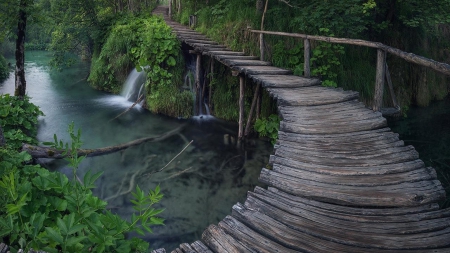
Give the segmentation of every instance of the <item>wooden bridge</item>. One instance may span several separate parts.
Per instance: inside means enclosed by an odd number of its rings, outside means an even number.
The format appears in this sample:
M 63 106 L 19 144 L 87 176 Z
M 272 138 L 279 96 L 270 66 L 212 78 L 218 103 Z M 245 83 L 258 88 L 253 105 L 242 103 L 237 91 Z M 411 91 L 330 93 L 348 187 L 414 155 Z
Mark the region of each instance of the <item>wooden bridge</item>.
M 181 41 L 191 46 L 196 53 L 214 58 L 242 76 L 247 76 L 263 87 L 277 100 L 279 113 L 282 119 L 279 134 L 274 153 L 270 158 L 271 169 L 262 169 L 259 180 L 268 185 L 267 189 L 257 187 L 253 192 L 249 192 L 245 203 L 233 205 L 231 214 L 216 225 L 210 225 L 204 232 L 201 240 L 189 244 L 185 243 L 172 252 L 335 252 L 410 252 L 425 253 L 450 252 L 450 209 L 439 209 L 437 202 L 445 197 L 445 191 L 437 179 L 435 169 L 426 167 L 412 146 L 406 146 L 387 126 L 386 119 L 378 112 L 367 108 L 359 102 L 357 92 L 320 86 L 320 80 L 290 75 L 290 71 L 271 66 L 268 62 L 261 61 L 257 58 L 229 50 L 197 32 L 168 19 L 166 7 L 158 7 L 154 13 L 163 15 Z M 166 252 L 163 248 L 152 252 Z

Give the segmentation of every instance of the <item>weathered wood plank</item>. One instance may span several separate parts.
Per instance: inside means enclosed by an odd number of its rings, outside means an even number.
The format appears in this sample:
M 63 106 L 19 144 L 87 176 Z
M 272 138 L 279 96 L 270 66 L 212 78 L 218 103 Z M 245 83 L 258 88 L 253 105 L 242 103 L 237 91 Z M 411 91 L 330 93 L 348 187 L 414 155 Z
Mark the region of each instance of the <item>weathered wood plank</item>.
M 359 206 L 395 207 L 412 206 L 422 205 L 439 201 L 445 197 L 445 192 L 438 180 L 432 181 L 422 181 L 414 183 L 405 183 L 394 185 L 366 187 L 358 187 L 325 183 L 316 182 L 300 179 L 295 179 L 276 172 L 263 169 L 260 175 L 259 180 L 264 183 L 295 195 L 314 199 L 320 201 L 342 205 Z
M 317 86 L 311 86 L 313 87 L 291 88 L 267 88 L 270 94 L 275 97 L 278 101 L 278 106 L 312 106 L 329 104 L 333 104 L 347 101 L 357 99 L 359 96 L 358 92 L 350 91 L 342 91 L 338 89 L 329 88 Z
M 184 252 L 182 253 L 197 253 L 197 251 L 190 246 L 190 245 L 186 243 L 182 243 L 179 248 Z
M 255 75 L 264 74 L 269 75 L 267 74 L 282 75 L 287 75 L 292 73 L 292 71 L 276 67 L 270 66 L 234 66 L 232 69 L 248 75 Z
M 314 78 L 307 78 L 298 76 L 284 75 L 267 75 L 263 74 L 259 75 L 252 75 L 252 74 L 248 76 L 253 79 L 256 83 L 260 83 L 265 88 L 291 88 L 304 87 L 320 85 L 321 82 L 320 79 Z
M 371 166 L 332 166 L 309 163 L 310 162 L 303 162 L 293 159 L 276 155 L 271 155 L 269 161 L 270 164 L 275 164 L 282 165 L 294 168 L 300 168 L 307 171 L 311 171 L 324 174 L 333 175 L 382 175 L 399 173 L 403 173 L 416 170 L 425 168 L 424 163 L 420 160 L 416 160 L 400 163 L 394 164 L 390 164 Z M 434 173 L 431 170 L 430 173 Z
M 289 122 L 280 121 L 280 129 L 281 131 L 297 133 L 304 134 L 329 134 L 350 133 L 370 130 L 374 129 L 383 128 L 387 126 L 387 122 L 385 118 L 377 118 L 373 119 L 357 121 L 345 123 L 347 122 L 343 122 L 316 124 L 302 124 L 298 123 L 294 124 Z
M 250 209 L 240 204 L 236 204 L 233 208 L 232 215 L 246 225 L 271 239 L 277 235 L 283 235 L 283 237 L 277 236 L 275 241 L 284 244 L 288 244 L 290 248 L 298 249 L 301 240 L 306 240 L 310 245 L 318 243 L 324 245 L 333 246 L 333 250 L 328 252 L 379 252 L 379 250 L 423 250 L 450 246 L 450 241 L 448 239 L 450 235 L 450 228 L 428 233 L 428 236 L 422 238 L 420 234 L 410 234 L 394 236 L 388 235 L 379 235 L 359 233 L 351 234 L 346 230 L 335 231 L 331 228 L 318 232 L 316 227 L 309 230 L 305 227 L 299 226 L 288 226 L 254 209 Z M 291 240 L 290 244 L 288 240 Z
M 287 206 L 281 202 L 276 200 L 272 202 L 268 199 L 264 201 L 250 195 L 245 202 L 245 206 L 250 209 L 254 209 L 290 227 L 301 227 L 306 230 L 315 231 L 323 235 L 328 235 L 333 237 L 341 231 L 345 237 L 358 237 L 360 241 L 362 236 L 365 238 L 362 240 L 370 240 L 370 236 L 387 235 L 398 236 L 400 235 L 423 234 L 424 237 L 432 235 L 432 232 L 439 231 L 450 227 L 450 217 L 440 219 L 404 222 L 365 222 L 359 219 L 354 219 L 350 216 L 345 217 L 335 216 L 328 216 L 321 213 L 314 212 L 306 208 L 299 208 L 293 207 L 286 211 Z
M 195 242 L 191 244 L 192 248 L 193 248 L 199 253 L 213 253 L 207 246 L 200 241 L 195 241 Z
M 217 252 L 239 253 L 244 252 L 256 252 L 243 245 L 234 238 L 224 232 L 221 228 L 215 225 L 211 225 L 203 232 L 202 239 L 205 243 L 212 251 Z
M 177 248 L 172 251 L 170 252 L 173 253 L 183 253 L 183 251 L 181 249 Z
M 252 56 L 243 56 L 239 55 L 221 54 L 219 55 L 213 55 L 214 58 L 220 61 L 229 60 L 227 59 L 244 60 L 258 60 L 259 58 L 260 57 Z
M 239 66 L 270 66 L 271 64 L 272 63 L 264 61 L 256 60 L 243 60 L 231 58 L 227 58 L 221 60 L 224 64 L 230 67 Z
M 164 248 L 160 248 L 160 249 L 153 250 L 152 253 L 166 253 L 166 252 Z
M 371 208 L 367 207 L 363 208 L 337 205 L 317 201 L 289 194 L 273 187 L 269 187 L 267 190 L 257 186 L 253 192 L 249 192 L 249 196 L 254 196 L 270 204 L 274 200 L 274 205 L 281 209 L 285 205 L 289 208 L 285 209 L 287 210 L 291 207 L 294 208 L 305 209 L 328 216 L 335 217 L 339 217 L 342 219 L 360 220 L 364 222 L 407 222 L 434 219 L 445 217 L 449 217 L 448 214 L 450 210 L 440 210 L 439 205 L 435 203 L 412 207 L 405 207 L 399 208 L 395 207 L 391 208 Z
M 253 249 L 255 252 L 268 253 L 276 252 L 291 253 L 298 252 L 287 248 L 263 236 L 252 230 L 231 216 L 227 216 L 219 223 L 219 227 L 221 227 L 225 232 L 238 239 L 249 248 Z
M 297 168 L 294 168 L 276 164 L 271 168 L 274 171 L 285 175 L 317 182 L 332 183 L 340 185 L 359 186 L 374 186 L 393 185 L 408 182 L 413 182 L 429 180 L 436 180 L 437 178 L 436 174 L 432 168 L 417 170 L 404 173 L 381 175 L 338 175 L 318 173 Z
M 212 56 L 217 55 L 231 55 L 240 56 L 244 56 L 246 55 L 242 52 L 231 51 L 223 50 L 209 50 L 211 51 L 203 52 L 203 54 Z

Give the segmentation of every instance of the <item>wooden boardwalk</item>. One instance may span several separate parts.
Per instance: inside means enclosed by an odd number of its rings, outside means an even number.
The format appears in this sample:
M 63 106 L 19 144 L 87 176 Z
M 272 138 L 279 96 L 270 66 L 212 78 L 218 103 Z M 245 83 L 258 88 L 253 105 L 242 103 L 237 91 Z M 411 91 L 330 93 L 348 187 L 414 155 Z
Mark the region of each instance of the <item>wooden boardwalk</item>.
M 261 85 L 277 100 L 279 113 L 281 117 L 279 136 L 274 153 L 270 158 L 271 169 L 262 169 L 259 180 L 268 185 L 267 189 L 257 187 L 253 192 L 249 192 L 245 203 L 233 205 L 231 214 L 216 225 L 210 225 L 204 232 L 200 241 L 183 244 L 173 252 L 367 252 L 412 252 L 423 253 L 450 252 L 450 209 L 439 209 L 437 202 L 445 197 L 445 191 L 437 179 L 435 170 L 424 166 L 413 146 L 406 146 L 387 126 L 386 119 L 379 113 L 366 108 L 358 99 L 358 92 L 322 87 L 319 80 L 290 75 L 290 71 L 270 66 L 269 62 L 259 61 L 257 57 L 246 56 L 241 52 L 234 52 L 210 40 L 202 34 L 167 19 L 167 7 L 158 7 L 154 12 L 163 16 L 181 41 L 191 46 L 197 52 L 213 58 L 234 70 L 246 75 Z M 163 248 L 153 252 L 166 252 Z

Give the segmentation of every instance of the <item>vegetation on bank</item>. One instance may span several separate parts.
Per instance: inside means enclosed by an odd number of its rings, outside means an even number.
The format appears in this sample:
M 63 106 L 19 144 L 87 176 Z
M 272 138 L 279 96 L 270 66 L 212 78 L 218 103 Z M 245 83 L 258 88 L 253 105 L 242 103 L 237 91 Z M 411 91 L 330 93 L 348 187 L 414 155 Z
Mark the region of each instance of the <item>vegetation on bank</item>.
M 411 1 L 363 0 L 335 1 L 297 1 L 268 1 L 268 6 L 263 25 L 264 30 L 302 33 L 307 34 L 364 39 L 379 42 L 443 62 L 448 62 L 450 58 L 450 42 L 446 39 L 450 35 L 449 2 L 442 0 L 432 3 L 416 0 Z M 255 55 L 259 55 L 259 35 L 248 32 L 247 28 L 260 29 L 265 2 L 261 0 L 221 0 L 199 1 L 189 0 L 181 2 L 181 11 L 177 9 L 180 4 L 178 0 L 174 2 L 174 18 L 184 24 L 188 24 L 190 15 L 196 15 L 196 29 L 216 40 L 227 45 L 233 49 Z M 328 86 L 338 86 L 359 91 L 363 100 L 370 103 L 373 96 L 375 77 L 376 50 L 361 47 L 333 45 L 321 42 L 312 42 L 312 73 L 322 78 Z M 411 104 L 426 105 L 432 100 L 441 99 L 448 94 L 449 78 L 422 67 L 407 63 L 390 55 L 388 61 L 397 96 L 401 105 L 407 106 Z M 303 74 L 303 41 L 299 39 L 265 35 L 266 60 L 271 61 L 274 65 L 291 69 L 297 74 Z
M 6 59 L 1 55 L 0 56 L 0 82 L 4 81 L 7 77 L 8 78 L 10 72 L 10 68 L 8 63 Z
M 94 55 L 91 66 L 91 73 L 88 79 L 94 88 L 116 93 L 120 91 L 130 71 L 135 68 L 146 73 L 145 93 L 146 105 L 149 110 L 156 113 L 161 113 L 175 117 L 188 117 L 192 116 L 193 97 L 192 93 L 181 89 L 183 82 L 184 61 L 180 49 L 180 43 L 162 18 L 148 15 L 124 16 L 112 26 L 104 44 L 98 54 Z
M 29 97 L 20 98 L 7 95 L 0 95 L 0 129 L 4 131 L 0 136 L 0 200 L 3 204 L 0 208 L 0 235 L 1 241 L 9 245 L 14 253 L 23 248 L 26 253 L 31 248 L 54 252 L 148 252 L 149 244 L 138 238 L 126 239 L 126 233 L 134 231 L 142 235 L 146 232 L 152 232 L 150 226 L 163 224 L 163 220 L 156 216 L 163 211 L 152 206 L 161 200 L 162 196 L 158 187 L 146 194 L 137 186 L 132 201 L 136 212 L 129 221 L 124 220 L 106 208 L 107 203 L 94 196 L 92 192 L 96 179 L 100 177 L 101 173 L 92 174 L 89 172 L 80 179 L 77 174 L 77 168 L 84 157 L 77 156 L 77 151 L 81 146 L 80 137 L 81 131 L 76 132 L 72 123 L 69 127 L 69 133 L 71 137 L 71 144 L 65 143 L 55 136 L 54 141 L 45 144 L 62 149 L 69 155 L 67 160 L 73 169 L 73 177 L 70 181 L 66 175 L 59 172 L 51 172 L 46 169 L 31 163 L 31 156 L 25 152 L 20 152 L 21 142 L 36 143 L 35 137 L 38 117 L 43 115 L 38 107 L 29 102 Z

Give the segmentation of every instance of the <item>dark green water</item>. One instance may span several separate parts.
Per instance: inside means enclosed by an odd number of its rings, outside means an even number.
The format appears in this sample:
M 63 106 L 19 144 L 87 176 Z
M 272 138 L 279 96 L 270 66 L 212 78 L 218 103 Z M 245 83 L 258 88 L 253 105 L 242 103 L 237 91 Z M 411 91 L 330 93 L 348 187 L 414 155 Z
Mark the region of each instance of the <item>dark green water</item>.
M 448 199 L 440 204 L 444 207 L 450 207 L 450 99 L 448 96 L 446 99 L 432 103 L 429 107 L 414 107 L 409 110 L 407 114 L 407 118 L 396 120 L 389 120 L 389 125 L 393 131 L 399 133 L 400 139 L 404 140 L 405 145 L 413 145 L 419 153 L 420 158 L 424 161 L 426 165 L 435 168 L 439 179 L 446 190 Z
M 216 223 L 232 212 L 230 207 L 237 202 L 245 200 L 247 191 L 255 187 L 261 168 L 267 164 L 272 149 L 271 144 L 257 140 L 244 148 L 237 148 L 228 137 L 236 135 L 237 125 L 213 119 L 180 120 L 152 114 L 143 109 L 135 108 L 116 120 L 111 120 L 132 105 L 121 96 L 112 95 L 91 89 L 84 80 L 89 70 L 88 64 L 82 63 L 61 72 L 52 71 L 47 67 L 50 59 L 50 53 L 33 51 L 26 54 L 26 67 L 27 93 L 46 115 L 39 119 L 38 140 L 43 141 L 51 141 L 54 134 L 69 142 L 67 131 L 69 123 L 74 122 L 76 128 L 82 128 L 83 148 L 95 148 L 119 144 L 139 138 L 162 134 L 187 123 L 188 127 L 180 133 L 160 142 L 143 144 L 117 153 L 85 159 L 78 170 L 80 175 L 90 169 L 94 171 L 104 171 L 103 176 L 99 179 L 96 194 L 104 199 L 108 199 L 109 208 L 124 217 L 130 217 L 132 210 L 130 203 L 131 194 L 119 195 L 129 189 L 130 182 L 134 181 L 144 190 L 152 189 L 159 184 L 164 195 L 163 199 L 159 207 L 165 209 L 161 216 L 166 219 L 164 226 L 154 228 L 154 233 L 145 237 L 151 244 L 152 248 L 165 247 L 169 252 L 183 242 L 191 242 L 201 238 L 201 234 L 208 225 Z M 40 161 L 48 168 L 61 171 L 69 174 L 71 170 L 63 161 Z M 12 73 L 9 79 L 0 85 L 0 93 L 14 93 L 14 77 Z M 185 147 L 190 140 L 194 141 L 177 159 L 161 172 L 148 176 L 152 172 L 162 168 Z

